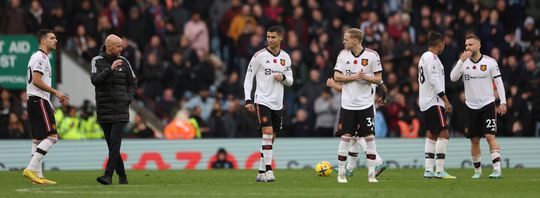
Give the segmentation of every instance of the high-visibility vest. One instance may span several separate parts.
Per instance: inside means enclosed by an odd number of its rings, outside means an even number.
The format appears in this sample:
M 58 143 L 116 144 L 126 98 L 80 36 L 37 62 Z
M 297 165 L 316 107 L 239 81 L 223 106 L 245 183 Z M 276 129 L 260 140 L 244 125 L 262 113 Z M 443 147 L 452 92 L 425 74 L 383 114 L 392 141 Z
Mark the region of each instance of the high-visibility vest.
M 58 133 L 62 139 L 69 140 L 81 140 L 85 138 L 84 134 L 79 130 L 79 126 L 80 122 L 78 117 L 73 117 L 67 116 L 65 117 L 64 117 L 59 125 L 58 129 Z
M 189 121 L 181 121 L 173 120 L 165 127 L 164 134 L 165 138 L 170 140 L 177 139 L 194 139 L 196 135 L 196 130 L 192 123 Z
M 400 129 L 400 133 L 402 138 L 418 138 L 418 132 L 420 128 L 420 123 L 418 119 L 413 117 L 412 122 L 410 126 L 407 122 L 400 120 L 398 121 L 398 125 Z
M 80 131 L 84 134 L 86 139 L 101 139 L 105 136 L 104 135 L 103 131 L 100 126 L 97 122 L 97 117 L 95 114 L 86 119 L 81 119 L 80 124 Z

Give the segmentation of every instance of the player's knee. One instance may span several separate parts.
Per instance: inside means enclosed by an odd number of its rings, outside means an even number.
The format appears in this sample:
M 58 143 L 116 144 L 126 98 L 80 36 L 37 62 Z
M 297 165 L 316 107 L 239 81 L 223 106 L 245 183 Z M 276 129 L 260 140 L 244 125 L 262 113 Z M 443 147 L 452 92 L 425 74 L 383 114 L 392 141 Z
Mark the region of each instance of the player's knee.
M 273 131 L 272 127 L 265 127 L 262 129 L 262 133 L 265 134 L 269 135 L 273 135 Z
M 373 135 L 369 135 L 364 138 L 366 142 L 370 142 L 374 140 L 375 138 L 375 136 Z

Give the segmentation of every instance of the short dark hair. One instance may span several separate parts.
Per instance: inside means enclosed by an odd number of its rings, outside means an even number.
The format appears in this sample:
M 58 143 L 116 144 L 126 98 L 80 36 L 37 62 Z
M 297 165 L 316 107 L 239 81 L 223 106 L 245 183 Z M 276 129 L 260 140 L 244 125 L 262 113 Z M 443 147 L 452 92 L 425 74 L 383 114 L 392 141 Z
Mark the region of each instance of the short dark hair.
M 479 37 L 477 35 L 473 34 L 470 34 L 466 36 L 466 40 L 471 39 L 472 39 L 476 40 L 480 42 L 481 41 Z
M 428 38 L 428 43 L 430 47 L 434 47 L 438 45 L 439 43 L 443 42 L 444 37 L 443 36 L 443 35 L 437 32 L 430 32 Z
M 54 33 L 54 31 L 49 29 L 41 29 L 37 32 L 36 36 L 39 44 L 40 42 L 41 44 L 41 41 L 46 35 L 50 33 Z
M 275 32 L 279 35 L 284 35 L 284 31 L 282 27 L 278 26 L 270 26 L 272 27 L 268 28 L 267 32 Z

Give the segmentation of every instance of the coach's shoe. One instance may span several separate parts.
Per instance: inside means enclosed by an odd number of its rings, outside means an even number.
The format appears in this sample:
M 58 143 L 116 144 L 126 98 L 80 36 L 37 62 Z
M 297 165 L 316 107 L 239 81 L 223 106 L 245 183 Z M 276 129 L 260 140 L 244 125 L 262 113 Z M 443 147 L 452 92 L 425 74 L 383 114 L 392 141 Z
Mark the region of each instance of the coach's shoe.
M 96 178 L 96 181 L 104 185 L 111 185 L 112 183 L 112 176 L 109 176 L 106 175 Z
M 474 175 L 470 178 L 475 179 L 480 179 L 481 177 L 481 172 L 477 171 L 475 171 Z
M 24 176 L 29 179 L 34 183 L 38 184 L 42 184 L 44 183 L 43 180 L 38 177 L 35 172 L 25 168 L 23 171 L 23 176 Z
M 339 183 L 347 183 L 346 175 L 342 173 L 340 175 L 338 172 L 337 181 Z
M 424 178 L 429 179 L 430 179 L 434 178 L 435 174 L 434 176 L 434 172 L 425 170 L 424 173 Z
M 267 171 L 266 174 L 266 181 L 269 182 L 273 182 L 275 181 L 275 177 L 273 173 L 273 171 L 269 170 L 271 171 Z
M 123 185 L 128 184 L 128 181 L 127 176 L 119 176 L 119 184 L 125 184 Z
M 440 179 L 456 179 L 456 177 L 451 175 L 450 175 L 444 171 L 440 172 L 438 172 L 435 174 L 435 178 Z
M 256 180 L 256 182 L 267 182 L 266 174 L 264 173 L 258 173 Z
M 375 167 L 375 177 L 377 177 L 389 166 L 384 162 L 382 162 L 382 163 L 376 166 Z
M 493 173 L 489 175 L 489 178 L 494 179 L 498 179 L 502 178 L 502 174 L 501 171 L 497 171 L 495 170 L 492 172 Z

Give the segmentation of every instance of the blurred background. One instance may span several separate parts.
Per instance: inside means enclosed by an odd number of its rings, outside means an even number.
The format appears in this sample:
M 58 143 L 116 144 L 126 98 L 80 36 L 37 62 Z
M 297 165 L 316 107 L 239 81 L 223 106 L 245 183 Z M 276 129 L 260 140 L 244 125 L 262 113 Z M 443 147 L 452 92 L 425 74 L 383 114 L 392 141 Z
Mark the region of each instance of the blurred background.
M 445 67 L 447 92 L 455 111 L 449 115 L 451 136 L 463 137 L 465 103 L 462 83 L 451 83 L 448 75 L 463 49 L 465 35 L 474 33 L 482 39 L 482 52 L 498 61 L 505 87 L 508 105 L 508 114 L 498 118 L 498 136 L 540 137 L 540 32 L 538 26 L 540 2 L 532 0 L 263 0 L 86 0 L 79 1 L 59 0 L 0 0 L 0 92 L 0 139 L 30 139 L 25 87 L 11 86 L 7 80 L 11 70 L 19 69 L 25 78 L 28 59 L 22 57 L 25 45 L 12 45 L 22 40 L 35 44 L 35 39 L 22 36 L 35 34 L 40 28 L 49 28 L 55 31 L 59 40 L 58 48 L 54 54 L 53 69 L 57 77 L 54 81 L 59 89 L 72 97 L 71 104 L 63 107 L 53 99 L 60 138 L 72 140 L 97 139 L 104 137 L 96 121 L 94 91 L 89 79 L 90 61 L 97 54 L 106 36 L 113 33 L 123 37 L 123 56 L 130 61 L 139 81 L 136 97 L 131 106 L 131 121 L 124 133 L 125 138 L 158 138 L 175 139 L 260 137 L 255 115 L 250 114 L 244 110 L 243 82 L 248 62 L 254 53 L 265 46 L 266 27 L 280 24 L 286 31 L 281 48 L 291 56 L 295 80 L 294 85 L 285 91 L 284 132 L 280 137 L 331 137 L 340 104 L 339 94 L 325 87 L 327 79 L 332 76 L 337 53 L 342 49 L 342 33 L 349 28 L 360 28 L 365 34 L 363 45 L 379 52 L 384 70 L 383 79 L 389 89 L 388 104 L 376 108 L 376 137 L 415 138 L 425 136 L 424 124 L 418 106 L 417 64 L 420 56 L 427 48 L 427 37 L 429 30 L 445 34 L 446 48 L 440 58 Z M 26 50 L 27 55 L 38 49 Z

